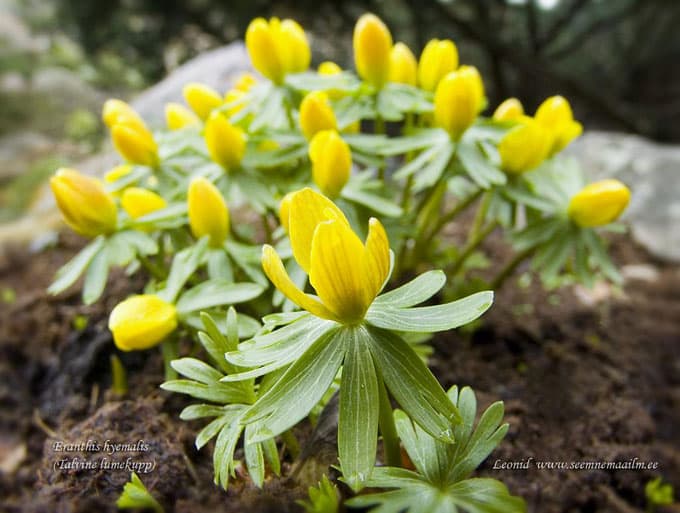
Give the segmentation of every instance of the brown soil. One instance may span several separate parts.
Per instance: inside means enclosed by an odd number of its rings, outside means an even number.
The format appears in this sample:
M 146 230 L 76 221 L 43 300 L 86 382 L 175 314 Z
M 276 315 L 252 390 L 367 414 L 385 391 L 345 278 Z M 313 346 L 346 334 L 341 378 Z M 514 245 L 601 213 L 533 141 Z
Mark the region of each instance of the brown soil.
M 502 479 L 514 493 L 526 498 L 531 512 L 639 512 L 645 509 L 644 484 L 659 474 L 680 489 L 680 269 L 655 262 L 623 238 L 614 243 L 615 259 L 620 265 L 650 263 L 661 273 L 655 281 L 628 280 L 621 295 L 614 293 L 593 306 L 585 306 L 570 287 L 557 292 L 544 292 L 536 281 L 524 287 L 507 286 L 498 296 L 483 325 L 472 333 L 452 333 L 437 337 L 431 366 L 444 385 L 472 385 L 483 407 L 498 399 L 504 400 L 511 430 L 500 448 L 485 463 L 480 473 Z M 272 512 L 301 511 L 293 502 L 304 495 L 306 487 L 333 458 L 328 432 L 311 439 L 304 428 L 300 434 L 315 462 L 296 473 L 285 463 L 283 479 L 270 479 L 261 493 L 240 474 L 226 493 L 212 484 L 211 446 L 196 452 L 192 440 L 200 424 L 180 422 L 178 414 L 188 401 L 156 388 L 163 378 L 161 361 L 157 351 L 121 355 L 129 374 L 130 394 L 123 400 L 110 394 L 109 356 L 116 351 L 106 328 L 107 313 L 120 298 L 141 285 L 119 274 L 112 277 L 106 299 L 91 307 L 82 307 L 77 292 L 50 299 L 44 292 L 56 269 L 74 253 L 80 243 L 67 237 L 57 248 L 30 258 L 22 251 L 9 252 L 0 263 L 0 287 L 17 290 L 16 302 L 0 307 L 0 512 L 116 512 L 115 502 L 130 474 L 129 470 L 59 469 L 60 461 L 76 457 L 82 460 L 107 457 L 112 461 L 154 462 L 154 469 L 140 477 L 168 512 Z M 625 461 L 633 459 L 659 462 L 658 470 L 539 470 L 534 461 Z M 132 443 L 143 439 L 147 450 L 110 455 L 98 450 L 59 452 L 55 442 L 78 443 L 90 440 Z M 534 459 L 528 470 L 494 470 L 495 462 L 524 461 Z M 87 327 L 79 332 L 72 327 L 75 317 L 87 316 Z

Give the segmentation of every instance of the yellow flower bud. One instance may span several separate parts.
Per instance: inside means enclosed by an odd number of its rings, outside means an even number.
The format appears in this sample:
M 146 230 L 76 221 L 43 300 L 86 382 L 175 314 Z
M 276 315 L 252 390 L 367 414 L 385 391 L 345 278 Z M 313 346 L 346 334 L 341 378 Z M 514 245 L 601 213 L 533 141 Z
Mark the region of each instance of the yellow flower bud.
M 312 165 L 312 173 L 314 181 L 323 194 L 332 199 L 337 197 L 349 179 L 352 165 L 351 151 L 348 145 L 335 130 L 325 130 L 317 133 L 312 139 L 309 148 L 309 154 Z
M 417 79 L 417 62 L 412 52 L 404 43 L 398 42 L 392 48 L 390 54 L 389 81 L 399 83 L 415 86 Z
M 148 128 L 142 119 L 134 109 L 130 105 L 123 101 L 118 99 L 109 99 L 104 104 L 102 112 L 102 119 L 107 126 L 112 129 L 114 125 L 123 124 L 129 126 L 140 132 L 148 132 Z
M 451 40 L 442 40 L 434 39 L 429 41 L 423 50 L 418 65 L 418 82 L 421 88 L 427 91 L 434 92 L 442 78 L 451 72 L 457 69 L 459 62 L 457 47 Z
M 113 183 L 125 176 L 129 174 L 132 170 L 133 166 L 128 164 L 116 166 L 109 171 L 105 174 L 104 181 L 108 184 Z
M 173 130 L 178 130 L 190 126 L 200 124 L 200 119 L 191 111 L 182 105 L 177 103 L 168 103 L 165 107 L 165 116 L 168 129 Z
M 342 70 L 337 64 L 331 61 L 323 61 L 318 67 L 318 73 L 322 75 L 330 76 L 342 73 Z
M 222 195 L 215 185 L 203 177 L 197 177 L 192 180 L 189 187 L 187 200 L 189 221 L 192 232 L 197 239 L 207 235 L 210 239 L 209 243 L 213 247 L 220 247 L 228 236 L 230 224 L 229 210 Z
M 221 106 L 223 102 L 222 97 L 217 91 L 203 84 L 197 83 L 189 83 L 183 89 L 183 95 L 185 100 L 192 110 L 201 120 L 205 121 L 213 110 Z
M 332 130 L 337 129 L 337 124 L 336 117 L 325 93 L 320 91 L 314 91 L 307 94 L 301 103 L 299 112 L 301 129 L 305 137 L 309 140 L 318 132 L 324 130 Z
M 251 73 L 246 72 L 241 74 L 235 83 L 233 87 L 235 89 L 244 92 L 248 92 L 257 82 L 256 77 Z
M 377 88 L 381 88 L 388 80 L 390 64 L 390 54 L 392 47 L 392 37 L 388 28 L 377 16 L 369 13 L 361 16 L 355 26 L 353 36 L 354 59 L 358 75 L 364 80 Z
M 551 156 L 559 152 L 582 133 L 582 125 L 574 120 L 572 110 L 568 101 L 563 96 L 554 96 L 545 100 L 538 108 L 535 115 L 535 119 L 549 132 L 552 137 L 549 154 Z
M 469 66 L 462 66 L 456 71 L 450 73 L 443 78 L 437 87 L 434 100 L 434 116 L 436 125 L 446 130 L 451 136 L 453 140 L 458 140 L 468 127 L 474 123 L 483 105 L 484 97 L 483 85 L 479 74 L 476 68 Z
M 524 114 L 524 110 L 520 101 L 516 98 L 509 98 L 502 102 L 496 109 L 493 115 L 493 119 L 497 121 L 518 121 Z
M 121 205 L 126 212 L 133 220 L 144 216 L 158 210 L 165 208 L 167 204 L 163 198 L 154 192 L 140 187 L 129 187 L 123 193 L 121 197 Z
M 281 84 L 286 74 L 306 71 L 311 60 L 311 52 L 303 28 L 293 20 L 287 19 L 281 21 L 277 18 L 271 18 L 268 23 L 264 18 L 256 18 L 250 24 L 246 32 L 246 46 L 254 68 L 277 84 Z
M 117 211 L 115 203 L 111 195 L 105 191 L 103 184 L 95 178 L 84 175 L 74 170 L 62 168 L 58 170 L 50 180 L 50 185 L 57 203 L 67 225 L 77 233 L 87 237 L 93 237 L 114 232 L 117 225 Z
M 525 116 L 521 118 L 521 123 L 509 131 L 500 142 L 498 148 L 501 159 L 501 167 L 505 173 L 513 175 L 521 174 L 535 168 L 545 160 L 550 140 L 545 130 L 533 119 Z
M 177 314 L 175 306 L 151 294 L 144 294 L 129 297 L 114 307 L 110 315 L 108 326 L 112 333 L 115 344 L 121 351 L 143 350 L 152 347 L 160 342 L 177 328 Z
M 231 124 L 225 116 L 218 112 L 214 112 L 208 119 L 205 125 L 205 130 L 204 137 L 210 155 L 213 161 L 219 164 L 227 170 L 238 168 L 245 153 L 246 140 L 246 136 L 242 129 Z
M 592 227 L 606 225 L 616 220 L 623 212 L 629 203 L 631 194 L 629 189 L 620 181 L 613 179 L 609 179 L 589 184 L 571 198 L 568 210 L 569 217 L 578 225 L 582 227 Z
M 137 131 L 134 127 L 123 124 L 118 124 L 113 126 L 111 133 L 114 146 L 119 153 L 128 161 L 135 164 L 152 167 L 157 167 L 159 163 L 158 156 L 158 149 L 154 139 L 150 132 Z

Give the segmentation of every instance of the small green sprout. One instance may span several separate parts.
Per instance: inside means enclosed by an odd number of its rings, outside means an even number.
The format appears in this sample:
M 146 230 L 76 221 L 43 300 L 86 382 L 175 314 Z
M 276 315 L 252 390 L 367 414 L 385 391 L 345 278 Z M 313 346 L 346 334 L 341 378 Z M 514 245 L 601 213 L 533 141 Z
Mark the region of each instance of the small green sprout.
M 0 297 L 3 303 L 12 304 L 16 302 L 17 295 L 15 289 L 8 287 L 4 287 L 0 292 Z
M 317 487 L 309 486 L 308 493 L 309 498 L 306 500 L 300 500 L 296 502 L 303 507 L 306 513 L 338 513 L 339 494 L 335 485 L 329 479 L 325 474 Z
M 661 476 L 649 481 L 645 486 L 645 494 L 647 502 L 646 512 L 652 513 L 656 510 L 658 506 L 671 505 L 674 501 L 674 490 L 672 485 L 668 483 L 663 483 L 662 477 Z
M 77 315 L 73 318 L 72 325 L 75 330 L 81 332 L 85 330 L 88 326 L 89 320 L 88 316 L 80 314 L 81 315 Z
M 120 509 L 148 509 L 152 510 L 156 513 L 164 513 L 164 509 L 150 493 L 135 472 L 132 472 L 130 482 L 126 483 L 122 492 L 115 505 Z

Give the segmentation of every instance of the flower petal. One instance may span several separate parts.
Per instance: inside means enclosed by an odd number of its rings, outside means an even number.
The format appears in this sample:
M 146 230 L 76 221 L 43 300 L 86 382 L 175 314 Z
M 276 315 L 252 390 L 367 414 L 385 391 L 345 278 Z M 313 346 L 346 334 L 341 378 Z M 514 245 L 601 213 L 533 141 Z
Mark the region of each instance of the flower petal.
M 263 245 L 262 262 L 263 270 L 275 287 L 279 290 L 289 299 L 303 309 L 318 317 L 326 319 L 335 320 L 336 318 L 323 304 L 305 293 L 296 286 L 290 278 L 279 256 L 271 245 Z
M 383 287 L 384 283 L 388 276 L 390 267 L 389 241 L 385 230 L 380 221 L 372 217 L 369 221 L 369 230 L 365 247 L 365 267 L 367 287 L 365 287 L 366 295 L 366 301 L 370 305 Z
M 336 219 L 319 224 L 316 229 L 313 237 L 311 261 L 310 281 L 324 305 L 334 313 L 342 322 L 351 322 L 362 319 L 370 303 L 366 301 L 365 289 L 367 285 L 364 281 L 366 275 L 365 266 L 364 246 L 361 241 L 348 225 L 341 220 Z
M 288 227 L 292 250 L 296 260 L 305 272 L 309 275 L 311 264 L 312 240 L 317 225 L 332 218 L 337 218 L 349 226 L 349 223 L 343 213 L 331 200 L 309 188 L 305 188 L 293 194 L 290 200 L 289 209 L 289 220 Z M 329 217 L 327 210 L 332 212 L 335 216 Z

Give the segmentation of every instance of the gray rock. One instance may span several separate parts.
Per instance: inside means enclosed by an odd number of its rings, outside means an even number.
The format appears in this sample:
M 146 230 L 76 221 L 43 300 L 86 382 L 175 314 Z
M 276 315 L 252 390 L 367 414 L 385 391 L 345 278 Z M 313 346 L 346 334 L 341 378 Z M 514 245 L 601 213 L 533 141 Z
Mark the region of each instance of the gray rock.
M 617 178 L 628 185 L 632 192 L 631 204 L 623 218 L 630 223 L 633 237 L 652 254 L 662 259 L 673 262 L 680 262 L 680 146 L 657 144 L 638 136 L 617 133 L 593 131 L 585 134 L 571 145 L 568 152 L 579 159 L 589 179 Z
M 160 82 L 146 90 L 133 100 L 132 105 L 151 126 L 161 126 L 164 122 L 164 105 L 169 102 L 182 102 L 182 89 L 188 82 L 196 82 L 203 83 L 215 89 L 221 93 L 225 92 L 241 73 L 252 70 L 245 46 L 240 42 L 236 42 L 204 53 L 182 65 Z
M 0 184 L 17 176 L 30 166 L 31 163 L 50 154 L 56 148 L 56 142 L 50 138 L 40 133 L 31 131 L 24 131 L 10 134 L 0 137 Z
M 86 82 L 76 73 L 64 68 L 53 67 L 37 70 L 33 76 L 30 85 L 32 97 L 45 100 L 45 108 L 49 109 L 49 113 L 61 117 L 60 122 L 77 109 L 85 109 L 98 112 L 106 96 Z

